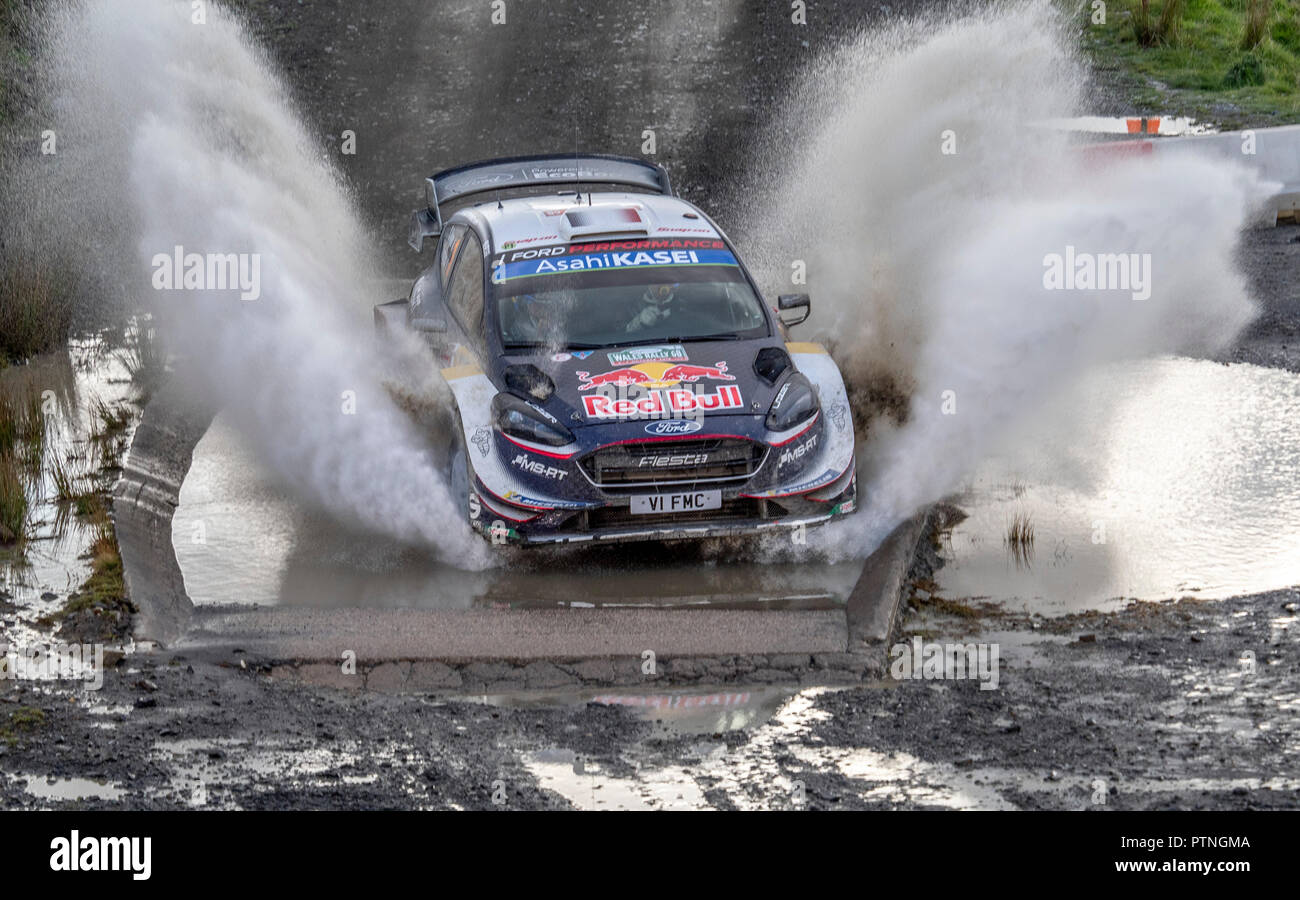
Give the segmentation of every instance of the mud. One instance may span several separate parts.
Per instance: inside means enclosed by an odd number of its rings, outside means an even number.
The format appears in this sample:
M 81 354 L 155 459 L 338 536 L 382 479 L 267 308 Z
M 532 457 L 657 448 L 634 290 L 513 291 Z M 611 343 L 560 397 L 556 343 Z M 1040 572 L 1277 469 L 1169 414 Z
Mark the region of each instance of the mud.
M 30 729 L 7 727 L 0 745 L 0 802 L 6 808 L 94 807 L 119 808 L 543 808 L 585 806 L 594 791 L 623 792 L 613 806 L 748 808 L 1292 808 L 1300 806 L 1300 679 L 1295 624 L 1300 592 L 1294 589 L 1217 602 L 1144 604 L 1118 614 L 1052 620 L 992 615 L 972 620 L 912 610 L 902 636 L 998 642 L 1003 654 L 998 690 L 981 691 L 976 681 L 881 680 L 845 689 L 741 687 L 627 691 L 612 695 L 525 692 L 491 698 L 493 705 L 453 698 L 302 686 L 232 659 L 216 665 L 165 653 L 132 655 L 119 663 L 96 694 L 12 682 L 0 706 L 5 723 L 20 709 L 41 709 L 44 722 Z M 80 801 L 59 787 L 69 778 L 93 782 L 97 795 Z

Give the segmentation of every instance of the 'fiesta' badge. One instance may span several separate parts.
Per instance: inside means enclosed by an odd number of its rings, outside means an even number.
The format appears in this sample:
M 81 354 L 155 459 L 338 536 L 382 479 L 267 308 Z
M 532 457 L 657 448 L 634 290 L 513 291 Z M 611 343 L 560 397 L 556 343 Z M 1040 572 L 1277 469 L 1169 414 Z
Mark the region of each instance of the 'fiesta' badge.
M 646 433 L 657 436 L 670 436 L 694 433 L 700 431 L 703 425 L 699 420 L 680 419 L 657 421 L 647 424 L 644 429 Z

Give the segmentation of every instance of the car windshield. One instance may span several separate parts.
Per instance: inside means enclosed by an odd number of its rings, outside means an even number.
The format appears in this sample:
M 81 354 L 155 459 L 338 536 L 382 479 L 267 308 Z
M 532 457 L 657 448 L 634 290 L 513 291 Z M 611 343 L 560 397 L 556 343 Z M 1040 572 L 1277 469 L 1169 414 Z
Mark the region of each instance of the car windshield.
M 635 241 L 553 247 L 503 253 L 494 260 L 492 282 L 497 320 L 504 348 L 547 347 L 581 348 L 685 340 L 766 337 L 770 332 L 760 302 L 744 276 L 734 256 L 721 240 L 639 240 Z

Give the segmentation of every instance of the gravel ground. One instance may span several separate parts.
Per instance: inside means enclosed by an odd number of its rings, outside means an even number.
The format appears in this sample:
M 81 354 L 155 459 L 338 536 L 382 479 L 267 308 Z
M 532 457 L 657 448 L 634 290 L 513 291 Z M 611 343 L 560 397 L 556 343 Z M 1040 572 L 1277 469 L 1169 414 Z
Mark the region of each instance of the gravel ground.
M 1251 279 L 1255 296 L 1261 304 L 1260 316 L 1245 332 L 1235 346 L 1221 356 L 1224 361 L 1243 362 L 1300 372 L 1300 277 L 1300 224 L 1288 224 L 1251 231 L 1243 242 L 1239 260 Z
M 110 671 L 102 690 L 91 694 L 51 683 L 13 682 L 0 703 L 0 804 L 5 808 L 512 808 L 599 807 L 604 790 L 610 805 L 736 808 L 1292 808 L 1300 806 L 1300 669 L 1295 625 L 1300 589 L 1220 601 L 1138 605 L 1120 614 L 1044 619 L 987 614 L 975 619 L 912 610 L 902 639 L 997 643 L 1001 649 L 999 690 L 980 690 L 977 681 L 891 680 L 846 689 L 788 689 L 742 729 L 709 731 L 718 718 L 708 711 L 666 727 L 653 725 L 628 709 L 557 696 L 534 708 L 509 708 L 446 698 L 343 691 L 290 684 L 235 662 L 214 667 L 164 653 L 129 656 Z M 39 709 L 39 725 L 18 725 Z

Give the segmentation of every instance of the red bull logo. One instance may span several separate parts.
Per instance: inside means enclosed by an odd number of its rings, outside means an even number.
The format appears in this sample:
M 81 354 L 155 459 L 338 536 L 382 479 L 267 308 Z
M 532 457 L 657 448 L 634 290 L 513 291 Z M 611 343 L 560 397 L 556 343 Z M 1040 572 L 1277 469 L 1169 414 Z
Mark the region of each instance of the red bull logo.
M 725 385 L 708 394 L 685 388 L 656 389 L 637 397 L 612 397 L 605 394 L 586 395 L 582 399 L 587 418 L 610 419 L 683 417 L 714 411 L 742 409 L 744 405 L 740 388 L 734 385 Z
M 585 391 L 603 385 L 625 386 L 637 385 L 652 389 L 672 387 L 683 382 L 694 384 L 702 379 L 721 381 L 735 381 L 735 376 L 728 374 L 726 361 L 721 361 L 712 367 L 681 363 L 646 362 L 615 369 L 593 376 L 588 372 L 579 370 L 575 373 L 580 380 L 579 389 Z

